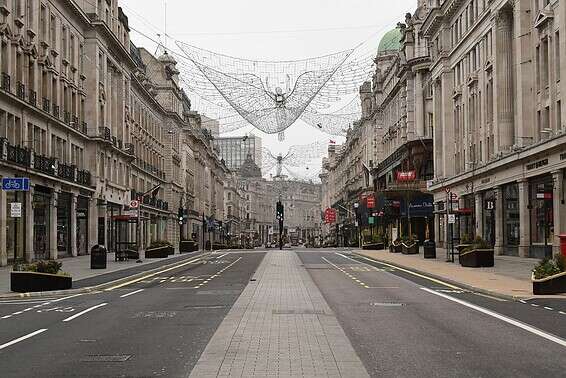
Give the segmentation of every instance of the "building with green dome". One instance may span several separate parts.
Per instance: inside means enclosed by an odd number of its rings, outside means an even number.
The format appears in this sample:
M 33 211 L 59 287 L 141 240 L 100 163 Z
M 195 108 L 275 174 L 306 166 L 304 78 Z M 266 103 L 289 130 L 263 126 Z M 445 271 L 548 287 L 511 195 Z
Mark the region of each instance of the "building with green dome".
M 401 46 L 402 33 L 400 28 L 396 27 L 395 29 L 391 30 L 384 35 L 381 40 L 378 47 L 378 54 L 382 54 L 399 50 Z

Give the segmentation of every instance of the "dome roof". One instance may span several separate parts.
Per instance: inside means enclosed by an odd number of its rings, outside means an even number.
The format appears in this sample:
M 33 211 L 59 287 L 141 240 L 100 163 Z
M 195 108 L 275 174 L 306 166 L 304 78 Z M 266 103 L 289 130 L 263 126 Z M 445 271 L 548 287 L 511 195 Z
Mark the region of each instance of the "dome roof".
M 386 33 L 382 38 L 379 44 L 378 53 L 381 53 L 389 51 L 395 51 L 400 49 L 401 45 L 400 40 L 401 42 L 402 34 L 400 29 L 398 27 Z
M 167 64 L 175 64 L 177 63 L 173 56 L 168 54 L 167 51 L 163 51 L 165 52 L 157 59 L 161 62 Z

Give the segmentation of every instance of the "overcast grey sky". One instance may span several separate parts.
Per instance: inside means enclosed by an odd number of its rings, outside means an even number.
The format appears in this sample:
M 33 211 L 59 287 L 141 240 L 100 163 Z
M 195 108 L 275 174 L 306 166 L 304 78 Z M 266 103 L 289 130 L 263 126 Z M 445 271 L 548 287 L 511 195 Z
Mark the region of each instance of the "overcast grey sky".
M 164 43 L 165 18 L 167 21 L 167 43 L 170 48 L 174 47 L 175 39 L 206 49 L 237 57 L 261 60 L 291 60 L 323 55 L 351 48 L 365 41 L 376 49 L 382 35 L 404 19 L 405 13 L 415 11 L 417 0 L 384 1 L 380 0 L 288 0 L 282 1 L 260 0 L 210 0 L 198 1 L 176 0 L 119 0 L 129 18 L 130 26 L 158 41 L 160 33 Z M 277 142 L 277 135 L 267 135 L 258 130 L 253 133 L 261 136 L 266 147 L 275 152 L 285 152 L 290 145 L 311 143 L 318 140 L 325 141 L 331 138 L 299 120 L 287 130 L 285 143 Z M 156 44 L 133 30 L 130 35 L 136 45 L 145 47 L 152 52 L 156 52 Z M 250 127 L 235 133 L 240 134 L 254 129 Z

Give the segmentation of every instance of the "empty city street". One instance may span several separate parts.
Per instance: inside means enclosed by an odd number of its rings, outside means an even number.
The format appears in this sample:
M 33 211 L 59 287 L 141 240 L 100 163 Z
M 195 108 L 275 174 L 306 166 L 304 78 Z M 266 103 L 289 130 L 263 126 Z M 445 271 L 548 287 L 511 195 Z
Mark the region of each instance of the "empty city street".
M 67 297 L 2 301 L 0 305 L 0 362 L 5 377 L 94 377 L 121 376 L 144 377 L 287 376 L 400 377 L 435 376 L 439 377 L 530 376 L 536 370 L 542 376 L 560 376 L 566 366 L 561 357 L 566 347 L 565 307 L 559 298 L 552 300 L 555 312 L 517 301 L 510 301 L 464 290 L 432 278 L 360 257 L 348 249 L 295 249 L 215 252 L 203 265 L 179 268 L 143 277 L 104 291 Z

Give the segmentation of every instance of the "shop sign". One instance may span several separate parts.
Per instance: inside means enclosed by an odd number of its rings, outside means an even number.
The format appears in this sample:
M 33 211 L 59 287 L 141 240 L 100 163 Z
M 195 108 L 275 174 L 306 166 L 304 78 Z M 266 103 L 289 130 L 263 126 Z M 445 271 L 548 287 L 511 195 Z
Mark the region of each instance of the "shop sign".
M 495 208 L 495 201 L 493 200 L 486 200 L 485 203 L 485 209 L 488 210 L 494 210 Z
M 455 224 L 456 222 L 456 215 L 454 214 L 448 214 L 448 223 L 451 224 Z
M 402 181 L 400 182 L 408 181 L 412 181 L 416 179 L 416 171 L 414 170 L 410 170 L 412 171 L 397 171 L 396 173 L 396 177 L 397 181 Z
M 374 217 L 369 217 L 368 220 L 368 224 L 373 225 L 374 223 Z
M 30 187 L 30 179 L 28 178 L 23 178 L 19 177 L 17 178 L 2 178 L 2 190 L 7 191 L 29 191 Z
M 10 216 L 14 218 L 20 218 L 22 215 L 22 203 L 16 202 L 12 203 L 10 203 Z
M 334 223 L 336 220 L 336 210 L 332 208 L 327 208 L 325 211 L 325 217 L 324 215 L 325 223 L 329 224 L 332 223 Z
M 367 197 L 367 208 L 374 208 L 375 206 L 375 197 L 372 195 L 371 195 Z
M 123 212 L 123 216 L 124 215 L 131 217 L 137 217 L 138 213 L 138 211 L 136 210 L 127 210 Z
M 87 210 L 85 209 L 77 209 L 76 215 L 77 213 L 77 218 L 84 219 L 82 218 L 87 218 Z
M 538 199 L 542 199 L 549 200 L 553 198 L 553 197 L 551 192 L 546 192 L 544 193 L 536 193 L 536 198 Z
M 548 159 L 544 159 L 539 161 L 531 163 L 526 165 L 526 169 L 529 170 L 530 170 L 543 167 L 544 166 L 548 165 Z

